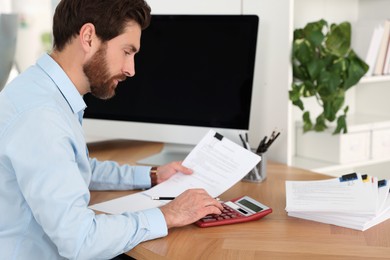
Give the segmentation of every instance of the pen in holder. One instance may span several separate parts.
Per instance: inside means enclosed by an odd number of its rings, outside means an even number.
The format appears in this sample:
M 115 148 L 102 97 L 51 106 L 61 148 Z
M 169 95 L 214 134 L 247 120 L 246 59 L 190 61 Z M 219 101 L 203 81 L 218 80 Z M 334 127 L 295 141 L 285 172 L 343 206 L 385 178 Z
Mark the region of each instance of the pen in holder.
M 267 176 L 267 170 L 266 172 L 267 164 L 266 153 L 257 153 L 261 158 L 260 162 L 243 178 L 243 181 L 254 182 L 261 182 L 265 180 Z
M 243 181 L 256 182 L 261 182 L 267 178 L 267 163 L 266 152 L 271 145 L 280 134 L 280 132 L 274 131 L 273 131 L 268 139 L 267 135 L 262 139 L 258 146 L 256 150 L 256 154 L 260 156 L 261 158 L 260 162 L 242 179 Z M 251 148 L 248 141 L 248 135 L 246 132 L 245 137 L 241 134 L 239 134 L 239 136 L 242 142 L 244 148 L 251 150 Z

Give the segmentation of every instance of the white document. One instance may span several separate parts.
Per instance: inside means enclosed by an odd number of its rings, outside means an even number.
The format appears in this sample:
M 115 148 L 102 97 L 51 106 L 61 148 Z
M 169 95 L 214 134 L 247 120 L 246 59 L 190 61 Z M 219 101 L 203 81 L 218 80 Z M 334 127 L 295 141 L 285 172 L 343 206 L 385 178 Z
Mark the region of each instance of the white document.
M 127 211 L 131 211 L 133 212 L 161 206 L 168 202 L 168 201 L 153 200 L 148 196 L 142 193 L 143 192 L 139 192 L 134 194 L 122 197 L 108 201 L 92 205 L 88 208 L 98 211 L 113 214 L 120 214 Z
M 361 175 L 357 174 L 358 179 L 351 181 L 342 181 L 338 178 L 320 181 L 286 181 L 286 210 L 290 216 L 330 224 L 336 225 L 363 231 L 390 218 L 390 213 L 389 180 L 382 180 L 380 186 L 377 178 L 368 176 L 364 181 Z
M 151 200 L 151 197 L 176 197 L 186 190 L 193 188 L 204 188 L 212 197 L 217 197 L 243 178 L 261 159 L 259 156 L 224 137 L 212 130 L 210 130 L 183 161 L 183 165 L 193 170 L 192 175 L 186 175 L 182 173 L 178 173 L 166 181 L 148 190 L 138 193 L 91 206 L 92 209 L 104 212 L 116 214 L 128 211 L 135 211 L 160 206 L 168 202 Z
M 152 196 L 177 196 L 188 189 L 195 188 L 204 188 L 212 197 L 217 197 L 243 178 L 260 160 L 260 156 L 244 148 L 224 137 L 220 140 L 216 137 L 217 133 L 211 130 L 208 133 L 183 161 L 183 165 L 193 170 L 193 174 L 187 175 L 180 173 L 173 176 L 168 180 L 146 191 L 145 194 Z
M 286 210 L 303 211 L 342 212 L 356 212 L 362 214 L 374 214 L 377 208 L 376 201 L 377 194 L 373 194 L 371 185 L 365 185 L 362 180 L 360 175 L 358 175 L 358 179 L 356 180 L 342 182 L 337 178 L 327 180 L 313 181 L 286 181 Z

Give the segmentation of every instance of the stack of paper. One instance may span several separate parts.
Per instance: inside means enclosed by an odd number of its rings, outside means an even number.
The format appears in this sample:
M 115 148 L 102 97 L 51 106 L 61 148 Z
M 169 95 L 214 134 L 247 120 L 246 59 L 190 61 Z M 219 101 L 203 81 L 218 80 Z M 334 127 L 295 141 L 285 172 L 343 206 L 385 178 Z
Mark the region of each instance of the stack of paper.
M 389 180 L 383 180 L 379 181 L 374 177 L 353 173 L 338 178 L 316 181 L 286 181 L 286 210 L 289 216 L 335 225 L 363 231 L 390 218 L 390 209 Z

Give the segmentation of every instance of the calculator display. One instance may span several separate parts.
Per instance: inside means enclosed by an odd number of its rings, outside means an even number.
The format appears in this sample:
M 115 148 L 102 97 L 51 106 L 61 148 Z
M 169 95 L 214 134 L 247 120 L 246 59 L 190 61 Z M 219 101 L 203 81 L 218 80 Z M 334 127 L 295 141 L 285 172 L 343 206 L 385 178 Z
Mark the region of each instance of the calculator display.
M 260 207 L 245 199 L 243 199 L 238 202 L 239 203 L 255 212 L 259 212 L 260 211 L 264 209 Z

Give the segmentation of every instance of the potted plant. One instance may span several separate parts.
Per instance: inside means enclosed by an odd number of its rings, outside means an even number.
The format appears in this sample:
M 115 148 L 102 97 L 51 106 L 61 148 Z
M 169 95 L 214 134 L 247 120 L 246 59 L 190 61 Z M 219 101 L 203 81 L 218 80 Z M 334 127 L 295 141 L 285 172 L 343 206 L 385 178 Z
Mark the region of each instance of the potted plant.
M 320 132 L 325 130 L 330 122 L 337 122 L 336 127 L 333 134 L 343 133 L 347 133 L 347 127 L 346 118 L 348 110 L 348 105 L 344 105 L 346 91 L 357 84 L 367 71 L 369 66 L 351 49 L 351 24 L 348 22 L 343 22 L 339 24 L 331 24 L 330 27 L 324 19 L 318 21 L 309 23 L 304 28 L 295 30 L 294 34 L 292 54 L 293 76 L 292 88 L 289 92 L 289 98 L 295 106 L 299 107 L 303 112 L 303 132 L 314 130 Z M 312 122 L 310 112 L 306 111 L 302 99 L 314 96 L 322 111 L 317 117 L 314 123 Z

